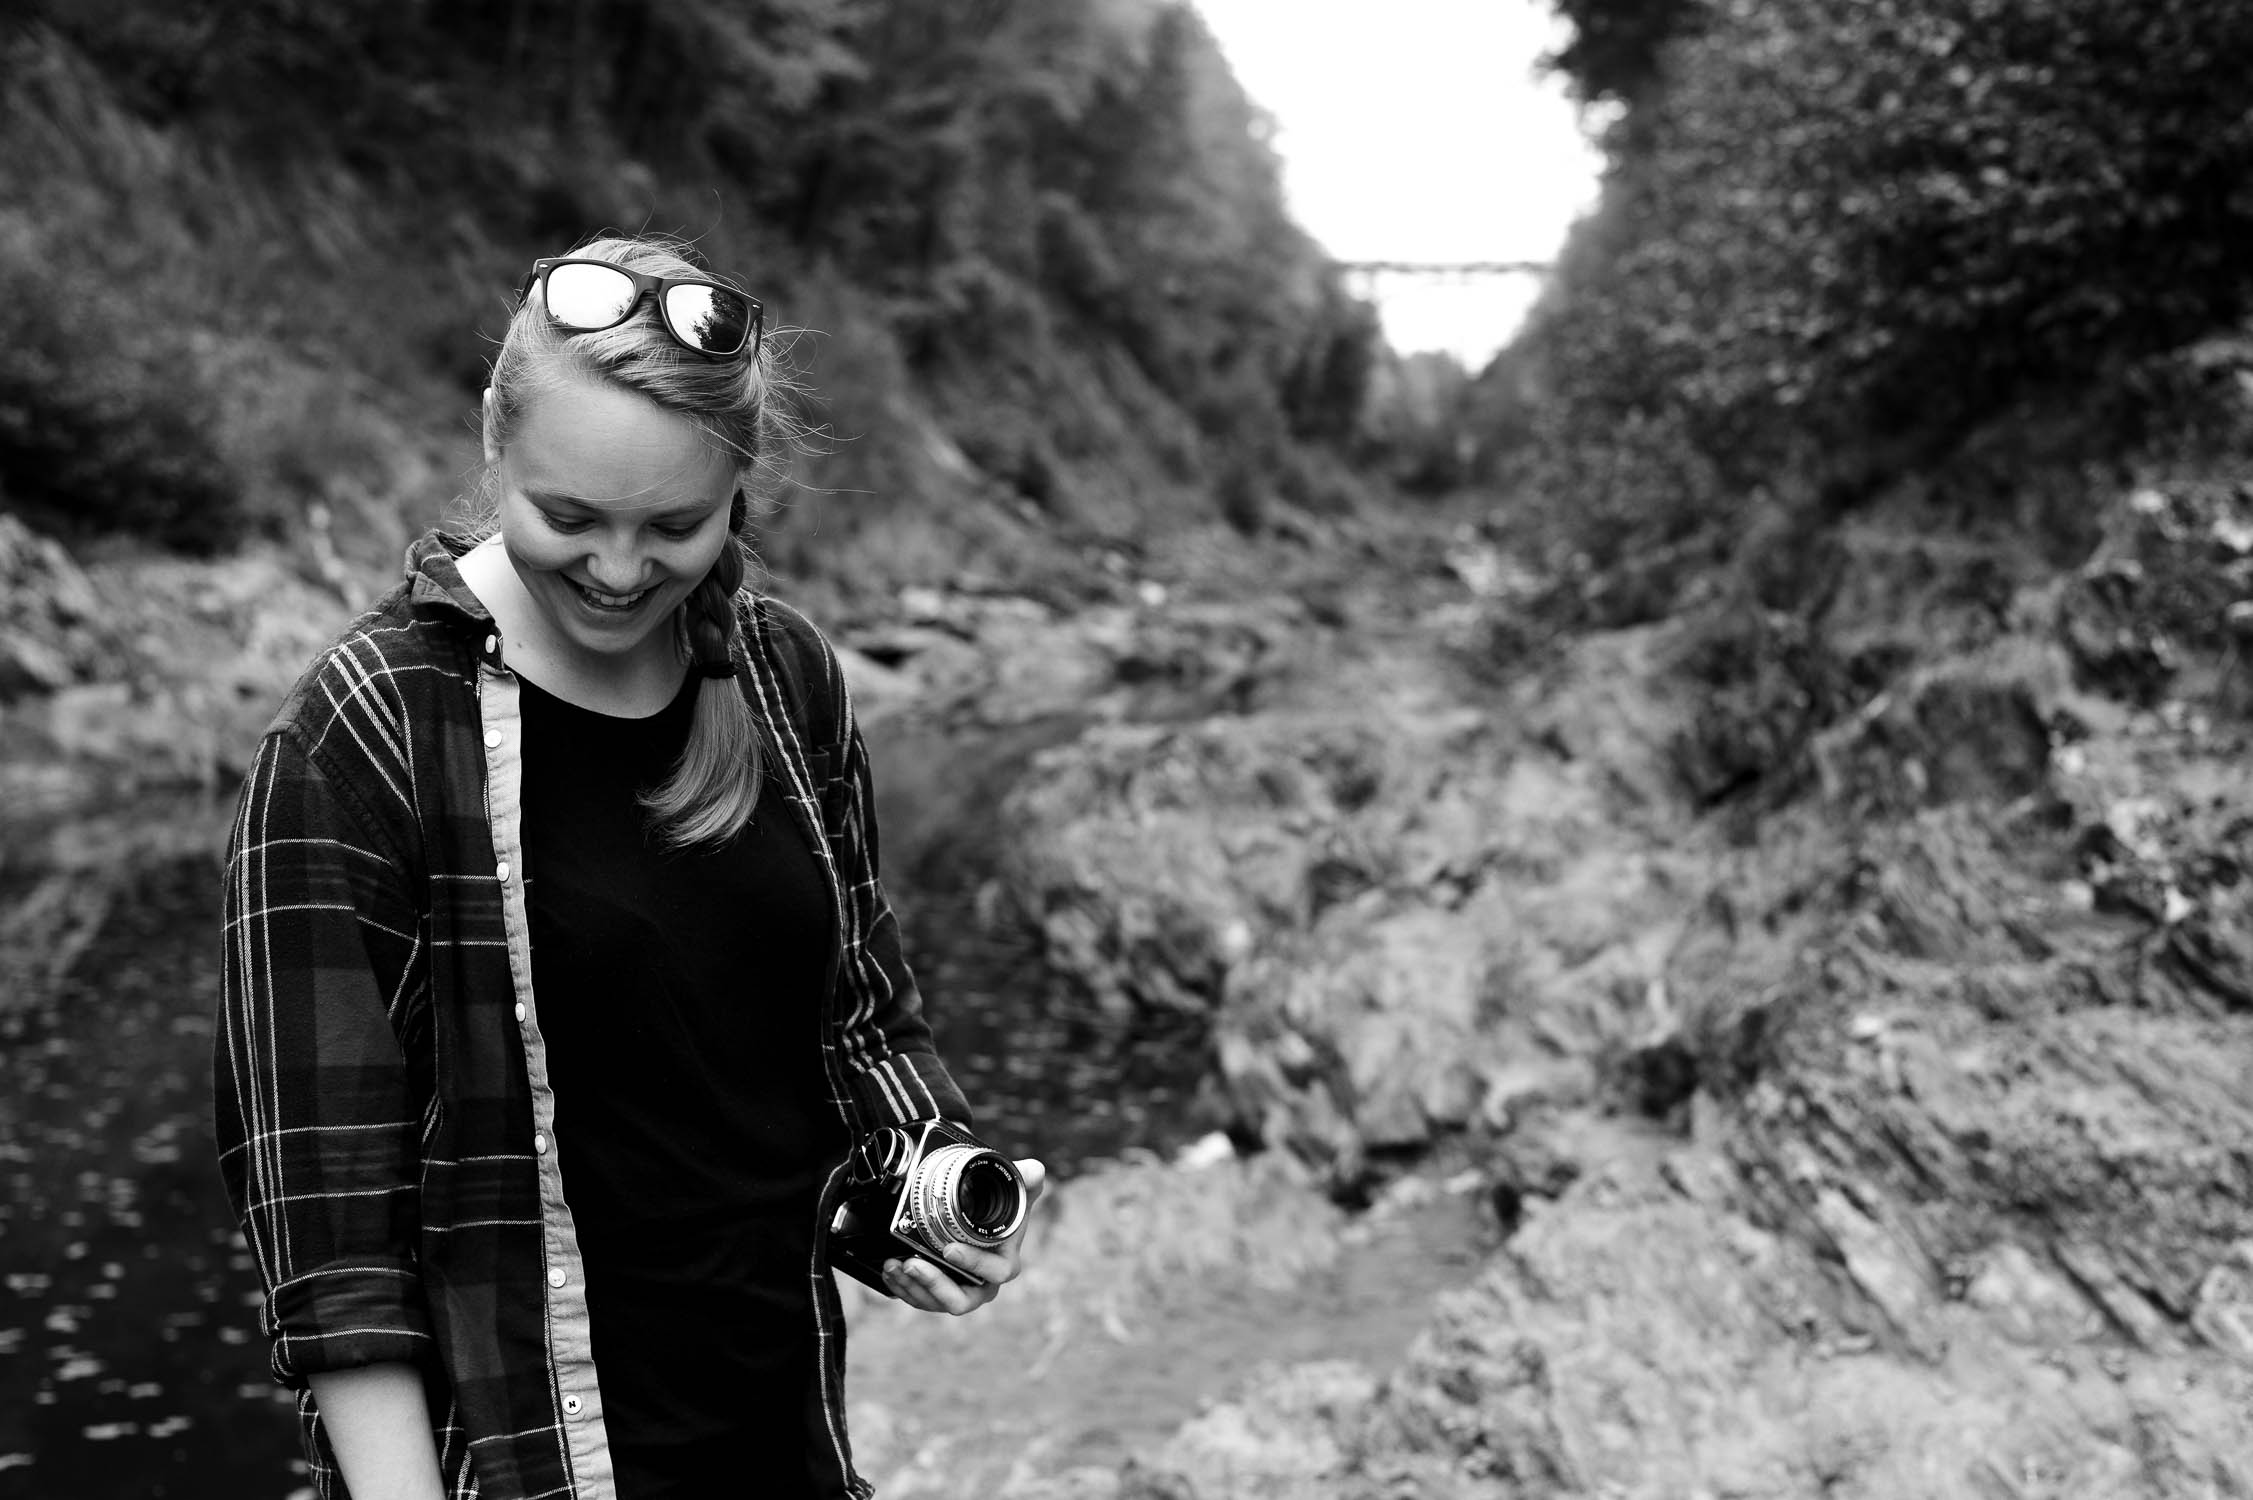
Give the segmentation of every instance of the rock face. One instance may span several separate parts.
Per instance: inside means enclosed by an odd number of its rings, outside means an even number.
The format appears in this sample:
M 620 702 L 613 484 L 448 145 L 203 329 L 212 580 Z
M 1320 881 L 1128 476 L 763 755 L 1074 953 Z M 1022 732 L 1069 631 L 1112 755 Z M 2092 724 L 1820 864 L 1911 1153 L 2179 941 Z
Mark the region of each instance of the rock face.
M 1379 651 L 1294 674 L 1252 711 L 1183 725 L 1111 725 L 1041 754 L 1005 805 L 1006 894 L 1042 931 L 1052 968 L 1100 1009 L 1205 1012 L 1237 1131 L 1295 1151 L 1344 1189 L 1359 1182 L 1373 1153 L 1407 1150 L 1542 1098 L 1584 1092 L 1591 1049 L 1657 1024 L 1663 956 L 1689 902 L 1682 857 L 1635 825 L 1678 826 L 1658 792 L 1670 719 L 1662 706 L 1557 688 L 1548 710 L 1497 714 L 1471 706 L 1429 662 Z M 1575 665 L 1580 685 L 1594 688 L 1649 644 L 1629 635 Z
M 275 552 L 252 552 L 211 564 L 161 557 L 131 557 L 81 569 L 58 543 L 30 532 L 13 518 L 0 514 L 0 808 L 8 820 L 75 817 L 142 793 L 231 786 L 286 688 L 351 612 L 342 599 Z M 381 586 L 363 579 L 366 599 Z
M 1082 1004 L 1207 1017 L 1235 1133 L 1283 1148 L 1336 1191 L 1364 1188 L 1419 1152 L 1473 1163 L 1508 1246 L 1437 1310 L 1411 1354 L 1390 1370 L 1326 1358 L 1273 1368 L 1110 1470 L 1027 1468 L 1005 1493 L 1034 1496 L 2021 1496 L 2253 1494 L 2253 815 L 2253 772 L 2229 625 L 2243 554 L 2231 496 L 2142 492 L 2122 498 L 2100 557 L 2063 579 L 2002 550 L 1869 528 L 1839 539 L 1830 592 L 1778 603 L 1722 597 L 1680 621 L 1579 638 L 1501 690 L 1451 671 L 1415 603 L 1291 656 L 1232 713 L 1182 723 L 1108 725 L 1045 750 L 1002 810 L 1009 837 L 996 900 L 1038 926 L 1052 967 Z
M 214 564 L 145 556 L 82 568 L 62 546 L 0 513 L 0 1009 L 37 1004 L 76 962 L 125 883 L 150 862 L 216 853 L 225 840 L 228 792 L 289 683 L 348 615 L 343 603 L 271 553 L 251 553 Z
M 2058 633 L 2082 682 L 2098 692 L 2148 708 L 2160 702 L 2186 667 L 2203 676 L 2219 658 L 2231 674 L 2237 666 L 2230 607 L 2253 595 L 2253 496 L 2243 485 L 2216 481 L 2137 489 L 2107 514 L 2103 540 L 2093 556 L 2062 584 L 2057 616 Z
M 105 630 L 107 612 L 92 584 L 61 544 L 34 532 L 13 516 L 0 512 L 0 705 L 34 694 L 51 693 L 94 676 L 103 656 L 114 647 Z
M 1568 1202 L 1530 1224 L 1470 1288 L 1447 1299 L 1407 1362 L 1341 1423 L 1322 1424 L 1335 1465 L 1303 1494 L 1871 1496 L 2202 1494 L 2243 1482 L 2253 1373 L 2178 1351 L 2122 1362 L 2089 1324 L 2086 1301 L 2008 1242 L 1990 1247 L 1954 1302 L 1901 1265 L 1902 1248 L 1852 1201 L 1820 1198 L 1828 1244 L 1770 1231 L 1704 1194 L 1727 1181 L 1719 1163 L 1691 1145 L 1655 1158 L 1617 1159 Z M 1917 1319 L 1917 1336 L 1902 1335 L 1896 1316 Z

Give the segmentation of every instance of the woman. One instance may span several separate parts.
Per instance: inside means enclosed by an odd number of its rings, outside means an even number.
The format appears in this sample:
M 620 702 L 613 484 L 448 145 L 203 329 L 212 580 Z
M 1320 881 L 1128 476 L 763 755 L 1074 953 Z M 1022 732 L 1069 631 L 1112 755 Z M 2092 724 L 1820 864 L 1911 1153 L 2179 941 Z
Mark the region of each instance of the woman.
M 935 1054 L 880 883 L 868 765 L 834 655 L 802 616 L 745 588 L 748 484 L 780 438 L 758 306 L 662 242 L 606 238 L 534 267 L 496 360 L 482 415 L 491 532 L 478 541 L 433 532 L 410 548 L 405 579 L 317 660 L 288 697 L 245 780 L 227 868 L 225 994 L 214 1064 L 222 1170 L 261 1267 L 274 1374 L 296 1389 L 317 1489 L 362 1500 L 448 1496 L 865 1495 L 842 1428 L 843 1323 L 820 1228 L 846 1181 L 848 1147 L 874 1127 L 968 1114 Z M 926 1311 L 972 1311 L 1020 1269 L 1014 1235 L 996 1251 L 948 1247 L 968 1285 L 911 1255 L 883 1264 L 886 1288 Z M 1043 1170 L 1020 1162 L 1029 1199 Z

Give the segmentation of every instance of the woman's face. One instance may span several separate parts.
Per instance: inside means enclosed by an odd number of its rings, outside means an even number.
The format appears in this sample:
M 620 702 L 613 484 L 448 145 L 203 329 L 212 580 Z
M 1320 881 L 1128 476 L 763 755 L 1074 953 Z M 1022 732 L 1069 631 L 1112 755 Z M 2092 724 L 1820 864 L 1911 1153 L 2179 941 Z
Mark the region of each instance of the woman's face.
M 624 659 L 669 636 L 673 611 L 707 575 L 728 539 L 728 516 L 736 469 L 690 422 L 642 397 L 595 380 L 573 379 L 535 399 L 505 450 L 487 441 L 486 458 L 498 468 L 500 538 L 511 565 L 559 645 L 601 658 Z

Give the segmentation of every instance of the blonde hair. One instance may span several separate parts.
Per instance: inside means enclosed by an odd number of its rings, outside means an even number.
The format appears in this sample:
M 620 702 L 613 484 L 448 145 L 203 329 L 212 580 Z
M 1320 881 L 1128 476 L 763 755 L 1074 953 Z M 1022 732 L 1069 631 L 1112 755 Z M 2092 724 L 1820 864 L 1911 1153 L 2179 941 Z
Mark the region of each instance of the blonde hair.
M 683 348 L 665 329 L 653 304 L 645 301 L 624 323 L 601 331 L 574 333 L 548 318 L 536 285 L 513 317 L 492 364 L 485 433 L 494 452 L 506 447 L 538 397 L 575 378 L 601 381 L 636 394 L 688 420 L 736 468 L 737 490 L 730 509 L 729 536 L 711 570 L 682 605 L 674 626 L 681 655 L 693 671 L 734 661 L 739 643 L 739 594 L 758 563 L 751 542 L 751 498 L 769 492 L 799 434 L 786 409 L 795 388 L 769 337 L 751 357 L 718 361 Z M 700 684 L 688 741 L 663 782 L 640 796 L 653 828 L 669 847 L 725 842 L 749 822 L 756 805 L 771 736 L 732 676 L 707 675 Z M 714 276 L 687 245 L 660 237 L 605 236 L 569 252 L 657 276 Z M 489 530 L 497 521 L 496 481 L 489 465 L 481 481 L 480 524 Z

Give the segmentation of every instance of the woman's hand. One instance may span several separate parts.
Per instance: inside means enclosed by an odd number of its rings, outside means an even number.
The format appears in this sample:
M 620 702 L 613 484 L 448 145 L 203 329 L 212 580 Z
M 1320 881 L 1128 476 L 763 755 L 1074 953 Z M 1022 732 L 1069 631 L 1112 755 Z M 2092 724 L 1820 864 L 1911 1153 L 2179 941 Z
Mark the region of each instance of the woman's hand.
M 1016 1278 L 1021 1272 L 1020 1242 L 1025 1231 L 1022 1226 L 994 1251 L 983 1251 L 961 1244 L 949 1246 L 944 1254 L 949 1263 L 984 1279 L 985 1285 L 967 1287 L 927 1262 L 910 1256 L 886 1261 L 882 1269 L 887 1286 L 905 1303 L 925 1311 L 964 1315 L 995 1299 L 1002 1284 Z M 1029 1224 L 1031 1210 L 1045 1187 L 1045 1166 L 1039 1159 L 1026 1158 L 1014 1162 L 1025 1183 Z

